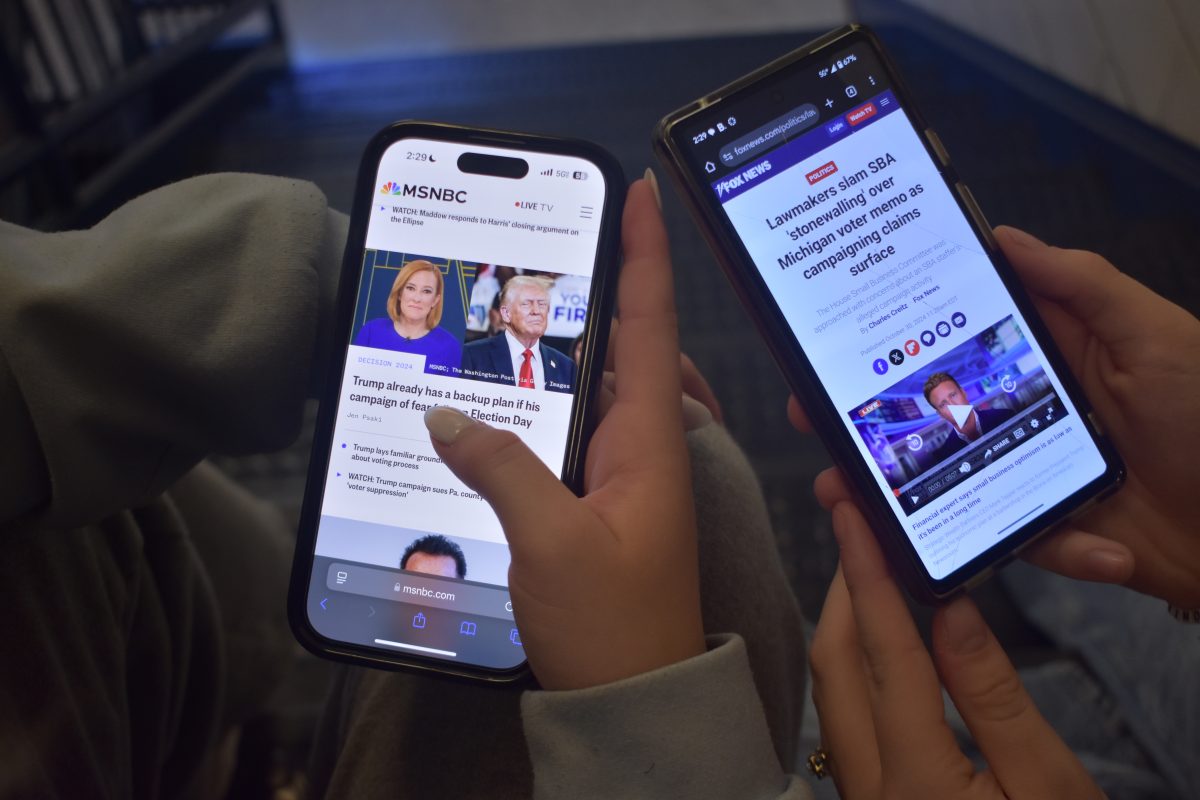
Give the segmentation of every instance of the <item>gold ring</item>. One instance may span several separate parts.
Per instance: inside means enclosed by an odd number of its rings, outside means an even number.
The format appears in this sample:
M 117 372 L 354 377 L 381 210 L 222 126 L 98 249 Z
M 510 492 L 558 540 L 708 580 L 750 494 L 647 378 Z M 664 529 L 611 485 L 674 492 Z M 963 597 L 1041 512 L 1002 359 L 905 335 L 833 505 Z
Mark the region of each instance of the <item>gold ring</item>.
M 825 778 L 830 775 L 829 769 L 830 755 L 821 747 L 819 747 L 807 757 L 806 765 L 809 772 L 819 780 Z

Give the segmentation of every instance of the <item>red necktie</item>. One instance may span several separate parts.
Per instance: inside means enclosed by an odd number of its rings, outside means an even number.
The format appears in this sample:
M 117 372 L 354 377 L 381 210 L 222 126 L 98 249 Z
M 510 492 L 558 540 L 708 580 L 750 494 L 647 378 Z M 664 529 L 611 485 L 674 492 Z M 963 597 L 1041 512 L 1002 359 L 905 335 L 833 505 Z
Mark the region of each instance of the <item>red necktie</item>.
M 523 351 L 523 361 L 520 370 L 518 386 L 522 388 L 534 389 L 534 382 L 532 364 L 532 351 L 528 348 Z

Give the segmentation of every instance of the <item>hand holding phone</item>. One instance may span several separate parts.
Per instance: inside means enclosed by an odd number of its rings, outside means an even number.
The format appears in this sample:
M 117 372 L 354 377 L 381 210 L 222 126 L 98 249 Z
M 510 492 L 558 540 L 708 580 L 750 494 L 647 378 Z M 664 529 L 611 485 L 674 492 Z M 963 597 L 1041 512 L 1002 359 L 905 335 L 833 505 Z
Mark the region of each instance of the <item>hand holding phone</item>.
M 787 379 L 857 496 L 906 588 L 925 603 L 943 600 L 983 579 L 1034 539 L 1116 490 L 1124 477 L 1123 463 L 1103 434 L 942 145 L 924 121 L 878 40 L 862 26 L 850 26 L 825 36 L 669 115 L 656 130 L 655 147 Z
M 588 142 L 408 121 L 388 127 L 369 143 L 362 161 L 343 265 L 335 329 L 338 346 L 318 416 L 290 589 L 289 618 L 299 640 L 318 654 L 375 666 L 403 666 L 495 681 L 512 681 L 525 673 L 526 655 L 507 585 L 510 550 L 494 510 L 441 463 L 422 422 L 426 410 L 444 405 L 520 436 L 563 493 L 580 487 L 609 326 L 623 179 L 614 158 Z
M 849 503 L 839 503 L 833 512 L 833 526 L 840 546 L 841 566 L 830 587 L 812 643 L 813 697 L 820 721 L 820 740 L 841 797 L 847 800 L 873 800 L 878 797 L 953 800 L 988 797 L 1100 798 L 1104 796 L 1078 759 L 1039 712 L 1002 648 L 969 598 L 961 597 L 934 611 L 932 651 L 926 650 L 907 606 L 860 511 Z M 945 719 L 943 684 L 986 761 L 987 769 L 978 771 L 960 747 Z
M 1030 547 L 1022 557 L 1043 568 L 1076 579 L 1119 584 L 1168 601 L 1181 609 L 1200 609 L 1200 508 L 1194 500 L 1194 481 L 1188 465 L 1200 442 L 1200 423 L 1192 412 L 1193 398 L 1200 396 L 1200 320 L 1121 272 L 1096 253 L 1052 247 L 1017 229 L 1002 226 L 995 231 L 998 243 L 1026 286 L 1073 373 L 1078 377 L 1125 457 L 1130 478 L 1111 500 Z M 841 472 L 833 467 L 817 476 L 814 488 L 822 506 L 829 509 L 853 497 Z M 801 432 L 813 429 L 800 403 L 793 396 L 788 403 L 788 417 Z
M 446 465 L 496 509 L 512 550 L 509 587 L 532 670 L 545 689 L 572 689 L 605 684 L 704 653 L 704 636 L 700 615 L 695 527 L 680 397 L 680 365 L 667 237 L 648 181 L 639 181 L 630 188 L 623 219 L 624 263 L 618 289 L 619 324 L 611 342 L 616 381 L 612 401 L 592 438 L 588 453 L 583 498 L 575 496 L 514 436 L 442 407 L 428 413 L 427 420 L 436 448 Z
M 1071 522 L 1060 532 L 1032 548 L 1026 557 L 1038 565 L 1069 576 L 1125 584 L 1135 590 L 1162 598 L 1182 609 L 1200 609 L 1200 507 L 1195 496 L 1194 460 L 1200 445 L 1200 419 L 1196 414 L 1196 400 L 1200 395 L 1200 319 L 1132 279 L 1096 253 L 1052 247 L 1017 229 L 1000 227 L 995 234 L 1008 259 L 1030 291 L 1044 321 L 1125 459 L 1130 478 L 1110 501 Z

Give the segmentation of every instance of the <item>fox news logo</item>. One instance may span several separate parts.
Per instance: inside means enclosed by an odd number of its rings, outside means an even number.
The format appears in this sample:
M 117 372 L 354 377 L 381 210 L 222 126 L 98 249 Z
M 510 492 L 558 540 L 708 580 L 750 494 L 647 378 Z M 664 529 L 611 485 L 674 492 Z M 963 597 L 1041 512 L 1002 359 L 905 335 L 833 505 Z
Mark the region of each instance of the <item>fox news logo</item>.
M 716 190 L 719 198 L 770 171 L 772 167 L 769 161 L 762 162 L 738 174 L 720 181 L 716 182 Z
M 384 194 L 448 202 L 467 203 L 467 192 L 463 190 L 457 190 L 447 187 L 436 187 L 425 185 L 412 185 L 406 184 L 402 185 L 389 181 L 382 186 L 380 191 Z

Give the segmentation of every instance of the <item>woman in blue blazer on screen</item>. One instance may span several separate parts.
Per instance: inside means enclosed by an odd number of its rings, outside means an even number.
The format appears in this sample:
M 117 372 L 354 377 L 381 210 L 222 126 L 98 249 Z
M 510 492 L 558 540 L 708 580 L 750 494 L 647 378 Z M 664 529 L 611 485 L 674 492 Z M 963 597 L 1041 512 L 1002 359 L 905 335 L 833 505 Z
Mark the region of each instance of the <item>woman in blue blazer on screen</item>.
M 388 318 L 379 318 L 366 323 L 359 331 L 353 343 L 357 345 L 426 356 L 425 372 L 438 374 L 457 375 L 463 349 L 458 339 L 438 325 L 442 317 L 444 281 L 440 270 L 428 260 L 413 260 L 404 265 L 395 279 L 387 301 Z

